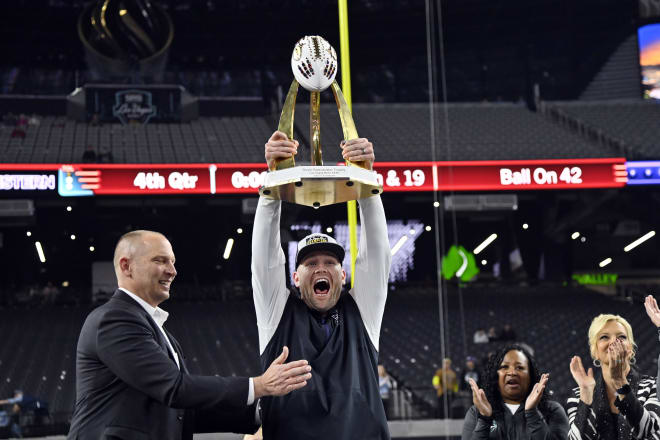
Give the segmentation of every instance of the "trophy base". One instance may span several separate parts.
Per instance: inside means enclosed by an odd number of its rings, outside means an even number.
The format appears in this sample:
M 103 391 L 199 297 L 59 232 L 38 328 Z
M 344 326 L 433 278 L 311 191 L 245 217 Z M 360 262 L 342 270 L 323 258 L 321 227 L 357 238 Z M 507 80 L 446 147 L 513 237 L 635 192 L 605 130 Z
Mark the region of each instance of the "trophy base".
M 267 198 L 286 201 L 315 208 L 328 205 L 366 198 L 382 193 L 382 187 L 378 182 L 375 172 L 354 166 L 300 166 L 269 172 L 264 180 L 264 184 L 259 190 L 259 194 Z

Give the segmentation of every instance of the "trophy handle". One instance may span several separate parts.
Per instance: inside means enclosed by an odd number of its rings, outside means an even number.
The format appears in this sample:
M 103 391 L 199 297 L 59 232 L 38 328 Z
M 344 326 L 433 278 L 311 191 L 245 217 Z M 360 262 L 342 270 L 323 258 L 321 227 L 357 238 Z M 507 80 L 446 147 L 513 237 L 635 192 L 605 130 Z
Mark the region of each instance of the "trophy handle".
M 321 143 L 320 140 L 320 92 L 315 91 L 310 93 L 310 127 L 311 155 L 311 162 L 313 166 L 323 166 Z
M 295 105 L 299 83 L 294 79 L 287 94 L 280 118 L 278 128 L 278 130 L 286 134 L 289 140 L 294 140 L 294 123 Z M 284 169 L 294 167 L 295 165 L 294 157 L 274 161 L 274 167 L 271 171 Z
M 346 141 L 359 138 L 351 112 L 340 88 L 337 82 L 334 80 L 331 86 L 335 99 L 337 105 L 342 127 L 344 138 Z M 355 162 L 347 160 L 345 164 L 366 169 L 371 169 L 365 161 Z

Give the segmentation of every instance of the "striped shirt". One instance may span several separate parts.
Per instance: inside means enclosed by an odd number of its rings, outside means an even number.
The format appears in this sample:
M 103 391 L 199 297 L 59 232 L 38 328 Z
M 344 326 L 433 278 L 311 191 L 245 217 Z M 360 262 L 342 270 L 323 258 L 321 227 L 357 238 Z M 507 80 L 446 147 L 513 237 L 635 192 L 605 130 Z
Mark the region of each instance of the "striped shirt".
M 617 403 L 617 407 L 631 429 L 631 438 L 660 440 L 660 403 L 657 398 L 656 389 L 656 379 L 649 376 L 641 376 L 639 381 L 636 395 L 632 393 L 627 394 L 623 400 Z M 569 440 L 597 440 L 601 438 L 597 423 L 596 413 L 592 405 L 588 405 L 581 401 L 579 387 L 573 388 L 574 396 L 568 399 L 566 407 L 569 421 Z M 598 397 L 594 394 L 594 399 Z

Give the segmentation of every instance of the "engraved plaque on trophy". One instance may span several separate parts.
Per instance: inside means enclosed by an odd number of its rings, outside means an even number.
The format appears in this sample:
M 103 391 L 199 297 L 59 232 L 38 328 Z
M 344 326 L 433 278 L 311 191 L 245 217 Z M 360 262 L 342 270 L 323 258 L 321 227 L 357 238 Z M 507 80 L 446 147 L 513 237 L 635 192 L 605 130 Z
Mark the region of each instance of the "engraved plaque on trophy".
M 327 205 L 365 198 L 382 193 L 382 186 L 378 183 L 375 172 L 367 168 L 367 163 L 346 161 L 346 166 L 323 166 L 320 137 L 320 93 L 331 86 L 338 109 L 345 141 L 358 138 L 353 118 L 340 88 L 335 80 L 337 69 L 337 56 L 335 50 L 326 40 L 319 36 L 306 36 L 297 43 L 292 54 L 291 65 L 295 77 L 288 92 L 281 114 L 278 130 L 286 134 L 290 140 L 294 140 L 294 111 L 299 84 L 310 92 L 310 128 L 311 166 L 296 166 L 293 157 L 277 161 L 267 174 L 263 185 L 258 192 L 263 196 L 317 208 Z

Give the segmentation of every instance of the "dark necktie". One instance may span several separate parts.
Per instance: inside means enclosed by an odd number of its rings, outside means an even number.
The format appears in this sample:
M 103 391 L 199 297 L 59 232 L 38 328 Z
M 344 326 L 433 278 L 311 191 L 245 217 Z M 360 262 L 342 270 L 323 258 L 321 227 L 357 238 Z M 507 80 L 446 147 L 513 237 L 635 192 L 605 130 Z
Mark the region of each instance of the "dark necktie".
M 329 339 L 332 331 L 332 325 L 329 319 L 325 318 L 321 318 L 320 323 L 325 333 L 325 339 L 326 343 Z
M 325 342 L 327 342 L 331 335 L 334 328 L 338 326 L 340 321 L 339 312 L 337 308 L 333 308 L 324 316 L 317 316 L 318 321 L 321 325 L 324 331 L 325 335 Z

